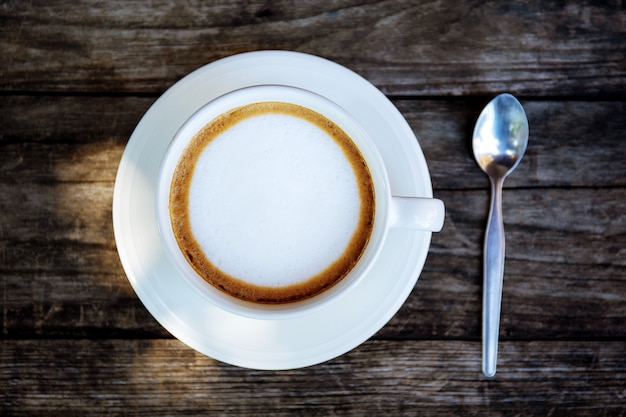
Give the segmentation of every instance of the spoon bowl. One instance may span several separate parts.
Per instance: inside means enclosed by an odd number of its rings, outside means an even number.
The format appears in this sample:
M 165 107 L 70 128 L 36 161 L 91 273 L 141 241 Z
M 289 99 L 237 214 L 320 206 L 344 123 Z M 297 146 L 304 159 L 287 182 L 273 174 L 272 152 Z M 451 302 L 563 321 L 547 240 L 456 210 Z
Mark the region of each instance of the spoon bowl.
M 517 99 L 509 94 L 501 94 L 494 98 L 482 111 L 476 123 L 472 141 L 472 148 L 477 164 L 489 176 L 491 187 L 491 202 L 484 243 L 483 300 L 483 358 L 482 369 L 484 374 L 489 377 L 494 376 L 496 371 L 498 338 L 505 253 L 505 244 L 502 214 L 502 185 L 505 178 L 517 167 L 526 149 L 528 141 L 528 121 L 523 108 Z
M 526 149 L 528 141 L 528 121 L 523 108 L 517 99 L 509 94 L 501 94 L 492 100 L 482 111 L 476 123 L 472 141 L 474 156 L 479 166 L 491 177 L 506 177 L 519 164 Z

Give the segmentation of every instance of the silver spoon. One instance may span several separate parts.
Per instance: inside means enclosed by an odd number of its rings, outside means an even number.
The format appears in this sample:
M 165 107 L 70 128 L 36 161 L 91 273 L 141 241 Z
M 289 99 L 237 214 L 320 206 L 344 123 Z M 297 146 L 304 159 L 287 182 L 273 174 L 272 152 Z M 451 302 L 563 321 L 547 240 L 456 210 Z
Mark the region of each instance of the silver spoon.
M 528 141 L 528 121 L 523 108 L 517 99 L 509 94 L 501 94 L 494 98 L 482 111 L 476 123 L 473 135 L 472 144 L 474 156 L 479 166 L 489 177 L 491 185 L 491 205 L 487 225 L 484 246 L 483 332 L 482 369 L 485 376 L 493 377 L 496 372 L 499 328 L 505 253 L 505 243 L 502 213 L 502 187 L 504 180 L 519 163 L 526 149 Z

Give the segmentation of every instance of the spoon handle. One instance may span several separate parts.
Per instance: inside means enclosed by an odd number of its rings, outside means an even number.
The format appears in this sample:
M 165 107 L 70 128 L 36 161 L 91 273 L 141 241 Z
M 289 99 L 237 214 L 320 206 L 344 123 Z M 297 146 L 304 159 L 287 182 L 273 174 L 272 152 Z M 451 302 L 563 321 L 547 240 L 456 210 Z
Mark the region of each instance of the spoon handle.
M 482 352 L 483 356 L 482 369 L 485 376 L 493 377 L 496 372 L 499 328 L 505 253 L 505 246 L 504 229 L 502 215 L 502 178 L 491 178 L 491 204 L 486 231 L 484 246 L 483 320 L 483 345 Z

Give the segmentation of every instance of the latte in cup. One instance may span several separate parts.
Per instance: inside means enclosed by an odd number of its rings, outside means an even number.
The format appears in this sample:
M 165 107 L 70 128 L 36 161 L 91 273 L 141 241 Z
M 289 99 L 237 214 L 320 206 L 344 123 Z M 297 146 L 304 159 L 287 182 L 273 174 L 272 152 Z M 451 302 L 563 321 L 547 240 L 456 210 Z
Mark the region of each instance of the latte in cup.
M 238 299 L 265 304 L 291 303 L 312 297 L 330 288 L 347 276 L 360 259 L 369 241 L 374 224 L 375 200 L 374 183 L 366 161 L 351 139 L 337 124 L 311 109 L 293 103 L 268 101 L 248 104 L 230 110 L 216 117 L 195 134 L 183 152 L 174 170 L 169 195 L 169 212 L 174 235 L 181 252 L 199 276 L 213 286 Z

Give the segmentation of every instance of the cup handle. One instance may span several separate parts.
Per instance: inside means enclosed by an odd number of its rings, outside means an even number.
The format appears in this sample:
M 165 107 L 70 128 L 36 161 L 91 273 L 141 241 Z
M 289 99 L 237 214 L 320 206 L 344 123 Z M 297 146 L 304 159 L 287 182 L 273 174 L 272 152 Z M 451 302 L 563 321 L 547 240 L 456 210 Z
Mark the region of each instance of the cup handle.
M 390 227 L 407 228 L 426 231 L 438 232 L 442 229 L 445 215 L 445 208 L 442 201 L 434 198 L 416 197 L 405 197 L 393 196 L 391 199 L 391 204 Z

